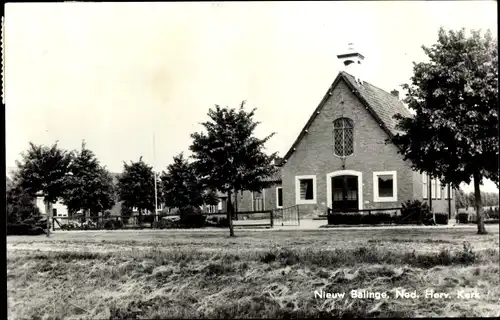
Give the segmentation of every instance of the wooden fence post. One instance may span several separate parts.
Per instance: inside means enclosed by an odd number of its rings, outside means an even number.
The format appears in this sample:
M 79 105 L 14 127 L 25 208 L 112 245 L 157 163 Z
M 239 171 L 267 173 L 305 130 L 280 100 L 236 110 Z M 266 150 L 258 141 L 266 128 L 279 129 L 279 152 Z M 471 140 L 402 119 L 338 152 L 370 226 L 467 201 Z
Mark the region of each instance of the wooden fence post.
M 270 223 L 272 229 L 274 225 L 274 219 L 273 214 L 274 210 L 271 210 L 270 213 Z
M 298 226 L 300 226 L 300 213 L 298 205 L 297 207 L 297 216 Z

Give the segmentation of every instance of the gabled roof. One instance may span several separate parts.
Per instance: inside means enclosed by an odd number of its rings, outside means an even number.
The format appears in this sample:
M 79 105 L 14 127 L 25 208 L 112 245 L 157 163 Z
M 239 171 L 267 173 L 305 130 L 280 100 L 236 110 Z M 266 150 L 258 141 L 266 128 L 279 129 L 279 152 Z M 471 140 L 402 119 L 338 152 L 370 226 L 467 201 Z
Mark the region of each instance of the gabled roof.
M 363 81 L 362 85 L 357 83 L 354 77 L 346 72 L 342 71 L 338 75 L 311 116 L 295 141 L 280 163 L 281 167 L 291 155 L 298 144 L 306 133 L 306 132 L 329 98 L 331 93 L 340 81 L 343 79 L 351 90 L 362 103 L 368 111 L 386 133 L 391 137 L 400 132 L 396 128 L 397 120 L 392 118 L 395 114 L 400 114 L 406 117 L 412 117 L 412 115 L 399 99 L 391 94 L 367 82 Z

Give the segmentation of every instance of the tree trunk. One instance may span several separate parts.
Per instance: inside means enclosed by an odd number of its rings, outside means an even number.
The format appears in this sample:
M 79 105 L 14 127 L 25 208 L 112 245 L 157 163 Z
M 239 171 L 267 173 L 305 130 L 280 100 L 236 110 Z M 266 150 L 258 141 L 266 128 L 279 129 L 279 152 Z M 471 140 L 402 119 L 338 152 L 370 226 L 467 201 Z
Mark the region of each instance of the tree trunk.
M 432 205 L 432 179 L 430 175 L 428 175 L 428 193 L 429 205 L 431 212 L 433 212 Z
M 451 201 L 452 193 L 451 195 L 452 190 L 451 189 L 450 184 L 447 185 L 448 201 L 448 218 L 450 221 L 451 217 L 451 212 L 452 210 Z
M 139 217 L 138 215 L 139 225 L 139 229 L 142 229 L 142 209 L 139 208 L 138 211 Z
M 238 192 L 239 191 L 235 190 L 234 195 L 235 195 L 234 208 L 234 216 L 235 220 L 238 220 Z
M 477 172 L 473 175 L 474 183 L 475 205 L 476 213 L 476 217 L 478 230 L 478 234 L 487 234 L 487 232 L 485 228 L 484 221 L 482 206 L 481 199 L 480 184 L 479 184 L 481 177 L 481 175 Z
M 50 233 L 50 223 L 51 211 L 52 207 L 50 202 L 46 200 L 45 201 L 45 208 L 47 223 L 47 237 L 49 237 Z
M 228 191 L 227 196 L 228 194 L 227 212 L 228 210 L 227 214 L 229 223 L 230 234 L 230 237 L 234 237 L 233 219 L 233 209 L 231 201 L 231 191 Z

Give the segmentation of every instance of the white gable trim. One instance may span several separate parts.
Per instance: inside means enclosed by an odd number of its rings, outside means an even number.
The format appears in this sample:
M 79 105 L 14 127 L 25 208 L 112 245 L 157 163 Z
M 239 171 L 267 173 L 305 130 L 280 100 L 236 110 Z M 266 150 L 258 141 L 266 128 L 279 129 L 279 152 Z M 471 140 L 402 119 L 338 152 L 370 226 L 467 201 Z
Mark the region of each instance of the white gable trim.
M 341 171 L 336 171 L 326 174 L 327 193 L 326 198 L 327 196 L 327 207 L 332 209 L 332 185 L 331 178 L 338 176 L 349 175 L 358 177 L 358 204 L 359 210 L 363 210 L 363 189 L 362 176 L 362 172 L 350 170 L 339 170 Z

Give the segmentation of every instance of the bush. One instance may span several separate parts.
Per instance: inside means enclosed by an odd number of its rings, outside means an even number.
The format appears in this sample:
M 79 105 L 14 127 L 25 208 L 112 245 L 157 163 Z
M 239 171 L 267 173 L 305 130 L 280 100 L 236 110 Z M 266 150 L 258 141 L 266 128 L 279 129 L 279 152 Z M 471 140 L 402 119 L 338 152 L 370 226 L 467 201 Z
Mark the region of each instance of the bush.
M 189 213 L 191 214 L 183 214 L 180 219 L 179 223 L 181 227 L 186 228 L 200 228 L 204 226 L 205 225 L 206 217 L 205 215 L 193 213 Z
M 120 220 L 106 220 L 104 224 L 104 229 L 109 230 L 122 229 L 124 225 L 122 221 Z
M 377 213 L 373 214 L 361 213 L 333 213 L 328 215 L 328 224 L 338 225 L 341 224 L 353 225 L 360 224 L 372 224 L 391 223 L 395 220 L 391 214 L 387 213 Z
M 148 215 L 143 215 L 142 218 L 142 222 L 145 223 L 151 223 L 151 225 L 154 221 L 155 223 L 155 215 L 151 214 L 146 214 Z
M 484 223 L 487 224 L 499 224 L 499 219 L 487 219 L 489 220 L 485 220 Z
M 460 223 L 464 223 L 464 224 L 468 223 L 469 216 L 468 213 L 463 213 L 463 212 L 461 213 L 457 213 L 456 218 L 459 224 Z
M 30 225 L 22 223 L 8 223 L 7 226 L 7 235 L 40 235 L 45 233 L 45 230 L 35 225 Z
M 447 225 L 449 220 L 449 217 L 447 213 L 435 213 L 435 220 L 436 224 L 445 225 Z
M 422 222 L 430 213 L 430 208 L 427 203 L 420 202 L 419 200 L 408 200 L 402 204 L 401 214 L 400 221 L 417 222 Z
M 229 227 L 229 222 L 228 218 L 224 217 L 225 218 L 220 218 L 217 223 L 217 226 L 220 227 Z
M 489 212 L 489 218 L 494 219 L 499 219 L 499 211 L 498 207 L 495 207 L 494 209 Z
M 172 224 L 173 223 L 167 220 L 162 220 L 164 219 L 157 221 L 153 223 L 153 228 L 156 229 L 163 229 L 171 227 Z
M 115 229 L 122 229 L 124 227 L 124 223 L 120 220 L 114 220 L 114 225 Z
M 221 217 L 213 216 L 206 219 L 205 224 L 206 226 L 217 227 L 229 227 L 229 219 L 228 221 L 227 217 Z

